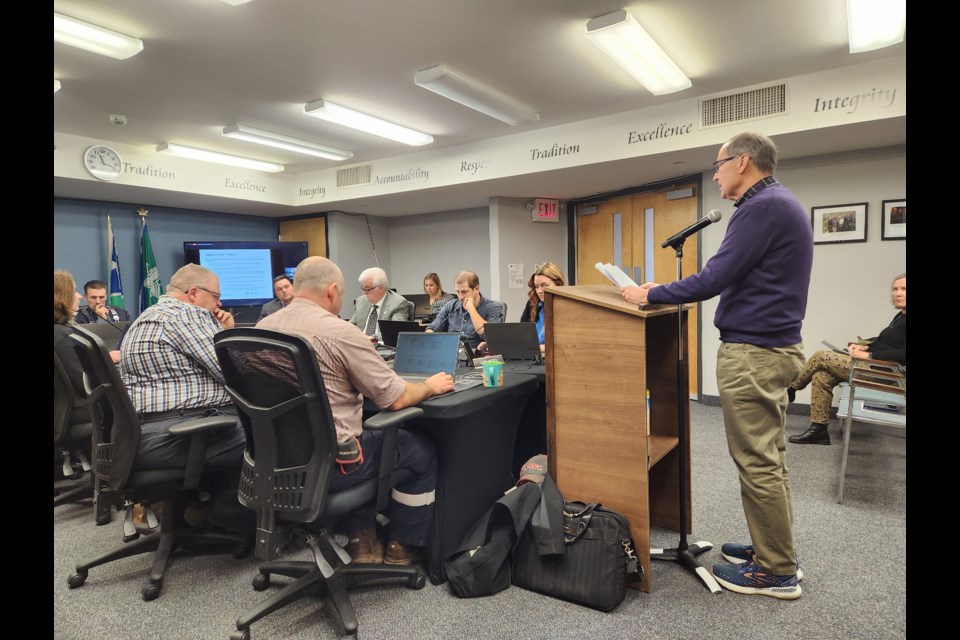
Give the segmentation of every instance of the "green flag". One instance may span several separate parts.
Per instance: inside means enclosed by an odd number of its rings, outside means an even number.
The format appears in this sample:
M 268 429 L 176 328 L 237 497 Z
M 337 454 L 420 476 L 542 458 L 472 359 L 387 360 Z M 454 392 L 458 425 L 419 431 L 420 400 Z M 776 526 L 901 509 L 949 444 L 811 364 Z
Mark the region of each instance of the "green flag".
M 141 249 L 141 261 L 140 276 L 141 284 L 139 300 L 141 313 L 157 302 L 162 292 L 160 279 L 147 229 L 146 216 L 142 218 Z

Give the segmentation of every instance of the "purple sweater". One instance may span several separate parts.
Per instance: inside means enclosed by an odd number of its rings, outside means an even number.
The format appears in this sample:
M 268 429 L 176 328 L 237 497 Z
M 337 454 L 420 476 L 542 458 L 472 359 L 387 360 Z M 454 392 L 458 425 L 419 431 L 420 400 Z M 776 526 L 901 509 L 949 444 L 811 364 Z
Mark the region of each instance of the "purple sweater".
M 674 304 L 702 301 L 721 294 L 714 321 L 723 342 L 745 343 L 768 348 L 782 347 L 800 343 L 802 322 L 805 314 L 813 255 L 812 228 L 809 215 L 787 188 L 777 183 L 763 188 L 740 204 L 730 221 L 724 238 L 716 254 L 708 260 L 701 272 L 672 283 L 662 285 L 649 290 L 649 302 L 660 304 Z

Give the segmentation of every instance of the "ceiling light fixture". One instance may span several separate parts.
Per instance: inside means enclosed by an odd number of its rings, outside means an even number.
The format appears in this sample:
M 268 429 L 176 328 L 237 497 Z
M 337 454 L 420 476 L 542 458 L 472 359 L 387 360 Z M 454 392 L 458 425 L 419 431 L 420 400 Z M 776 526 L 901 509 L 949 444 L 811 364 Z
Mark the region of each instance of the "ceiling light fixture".
M 680 91 L 692 87 L 692 82 L 634 18 L 627 10 L 623 9 L 589 20 L 586 25 L 586 37 L 602 50 L 622 68 L 656 96 Z
M 54 93 L 58 92 L 61 88 L 61 81 L 56 78 L 54 78 L 53 83 L 53 89 Z
M 224 2 L 230 5 L 236 6 L 244 4 L 251 1 L 252 0 L 221 0 Z
M 274 173 L 284 171 L 284 165 L 216 152 L 182 145 L 164 142 L 156 146 L 157 152 L 198 160 L 239 167 Z
M 850 54 L 869 51 L 893 45 L 903 41 L 905 32 L 906 12 L 906 0 L 847 0 L 847 12 L 849 47 Z
M 376 135 L 414 146 L 422 146 L 433 142 L 432 136 L 359 112 L 325 100 L 318 100 L 304 105 L 304 113 L 314 117 Z
M 416 84 L 449 99 L 511 125 L 517 125 L 524 121 L 539 121 L 539 113 L 508 96 L 474 79 L 460 73 L 445 65 L 438 65 L 416 72 L 414 79 Z
M 340 161 L 354 157 L 352 151 L 324 145 L 236 123 L 223 127 L 222 134 L 229 137 L 321 158 Z
M 54 40 L 66 44 L 120 60 L 128 58 L 142 51 L 143 47 L 142 40 L 54 12 Z

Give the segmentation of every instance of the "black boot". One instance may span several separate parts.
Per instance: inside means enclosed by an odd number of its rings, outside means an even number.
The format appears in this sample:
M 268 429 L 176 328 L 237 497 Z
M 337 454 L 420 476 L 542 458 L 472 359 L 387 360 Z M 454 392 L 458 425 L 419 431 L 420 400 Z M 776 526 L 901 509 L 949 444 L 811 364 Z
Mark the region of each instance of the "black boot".
M 795 402 L 796 391 L 797 390 L 791 387 L 788 387 L 787 390 L 788 397 L 788 401 L 791 403 Z
M 811 423 L 809 429 L 802 434 L 788 437 L 788 442 L 799 444 L 815 444 L 830 445 L 831 443 L 827 427 L 825 424 Z

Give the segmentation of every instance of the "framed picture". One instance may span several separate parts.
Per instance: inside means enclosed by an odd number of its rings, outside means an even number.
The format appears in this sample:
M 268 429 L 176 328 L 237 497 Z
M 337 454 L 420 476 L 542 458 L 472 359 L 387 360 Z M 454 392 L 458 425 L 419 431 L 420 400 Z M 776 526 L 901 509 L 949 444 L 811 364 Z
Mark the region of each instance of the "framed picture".
M 882 200 L 882 240 L 906 240 L 906 200 L 904 198 L 895 200 Z
M 864 202 L 811 208 L 814 244 L 865 242 L 867 238 L 867 211 L 868 203 Z

